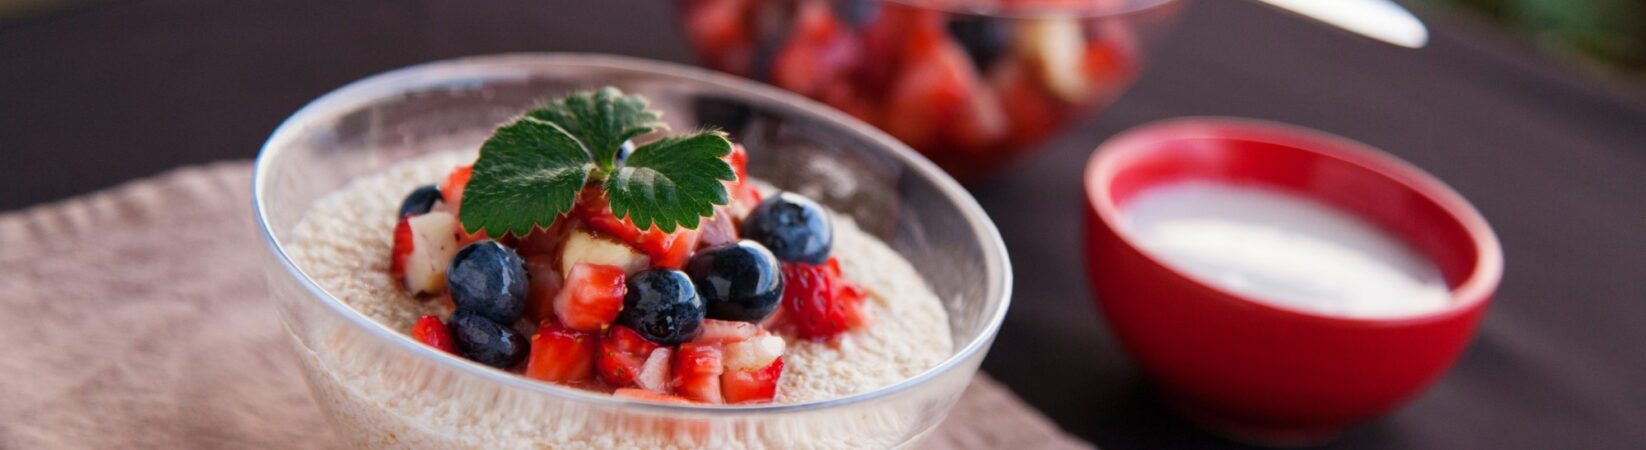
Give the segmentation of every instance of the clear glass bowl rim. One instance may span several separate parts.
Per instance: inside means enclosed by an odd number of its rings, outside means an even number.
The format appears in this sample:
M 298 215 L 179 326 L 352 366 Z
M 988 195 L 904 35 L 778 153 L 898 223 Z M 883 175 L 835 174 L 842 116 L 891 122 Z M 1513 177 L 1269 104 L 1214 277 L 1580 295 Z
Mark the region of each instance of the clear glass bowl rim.
M 516 389 L 604 406 L 653 410 L 669 413 L 711 415 L 777 414 L 829 409 L 873 401 L 910 390 L 959 367 L 962 363 L 991 344 L 1010 305 L 1013 276 L 1003 239 L 980 205 L 954 179 L 906 145 L 870 125 L 804 97 L 752 81 L 689 66 L 625 56 L 570 53 L 509 53 L 455 58 L 424 63 L 376 74 L 344 85 L 313 100 L 282 122 L 262 146 L 253 167 L 252 204 L 259 235 L 287 274 L 295 279 L 311 296 L 353 326 L 425 360 Z M 757 98 L 796 110 L 799 114 L 857 133 L 903 164 L 913 175 L 930 180 L 973 226 L 985 257 L 986 273 L 1000 274 L 984 301 L 999 299 L 985 317 L 982 330 L 968 344 L 939 364 L 915 376 L 878 389 L 829 400 L 795 403 L 729 406 L 668 404 L 631 400 L 537 381 L 459 358 L 421 344 L 355 311 L 319 286 L 294 263 L 272 231 L 264 201 L 268 167 L 290 140 L 317 118 L 329 117 L 338 112 L 356 110 L 377 100 L 415 90 L 450 85 L 467 76 L 493 78 L 513 72 L 523 73 L 545 66 L 577 66 L 633 71 L 715 85 L 741 98 Z

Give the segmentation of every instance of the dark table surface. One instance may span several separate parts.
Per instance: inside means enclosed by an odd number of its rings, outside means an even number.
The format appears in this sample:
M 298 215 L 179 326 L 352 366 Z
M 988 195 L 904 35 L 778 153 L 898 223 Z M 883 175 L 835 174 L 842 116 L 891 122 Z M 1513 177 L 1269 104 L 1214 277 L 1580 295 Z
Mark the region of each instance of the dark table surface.
M 1350 431 L 1330 448 L 1646 448 L 1646 191 L 1646 106 L 1599 87 L 1531 50 L 1531 46 L 1466 19 L 1426 13 L 1434 35 L 1428 49 L 1403 50 L 1355 38 L 1248 2 L 1213 0 L 1194 3 L 1134 88 L 1100 119 L 1056 140 L 1043 153 L 972 189 L 999 225 L 1018 269 L 1015 305 L 984 368 L 1071 432 L 1106 448 L 1235 447 L 1172 417 L 1161 407 L 1096 316 L 1077 255 L 1081 168 L 1094 144 L 1123 129 L 1161 118 L 1190 115 L 1232 115 L 1280 120 L 1341 134 L 1388 150 L 1440 176 L 1476 204 L 1499 233 L 1508 260 L 1503 284 L 1476 340 L 1451 373 L 1399 411 Z M 7 176 L 0 177 L 0 211 L 64 198 L 185 164 L 252 157 L 269 131 L 310 99 L 349 81 L 396 67 L 460 55 L 522 51 L 610 52 L 689 63 L 666 1 L 250 0 L 84 0 L 63 10 L 0 24 L 0 152 Z

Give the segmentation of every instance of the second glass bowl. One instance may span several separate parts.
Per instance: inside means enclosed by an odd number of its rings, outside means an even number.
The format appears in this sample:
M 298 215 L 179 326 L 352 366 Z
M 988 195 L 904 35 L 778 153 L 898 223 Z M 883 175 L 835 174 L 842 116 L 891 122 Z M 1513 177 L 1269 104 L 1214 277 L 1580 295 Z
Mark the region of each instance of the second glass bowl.
M 875 125 L 918 150 L 958 178 L 965 179 L 986 175 L 1060 130 L 1101 111 L 1126 89 L 1144 65 L 1146 50 L 1175 19 L 1181 0 L 678 0 L 685 35 L 704 66 L 772 84 L 816 99 Z

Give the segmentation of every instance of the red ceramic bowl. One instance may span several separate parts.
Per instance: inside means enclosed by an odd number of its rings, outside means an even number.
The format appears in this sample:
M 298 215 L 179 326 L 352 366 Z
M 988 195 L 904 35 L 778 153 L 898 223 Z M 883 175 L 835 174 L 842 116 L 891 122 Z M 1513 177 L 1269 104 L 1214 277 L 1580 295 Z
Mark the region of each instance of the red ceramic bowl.
M 1089 202 L 1086 231 L 1088 269 L 1101 311 L 1124 347 L 1154 382 L 1169 404 L 1190 419 L 1231 438 L 1272 444 L 1303 443 L 1328 439 L 1348 426 L 1397 407 L 1441 376 L 1467 345 L 1501 277 L 1502 255 L 1498 240 L 1481 215 L 1456 192 L 1422 170 L 1366 145 L 1315 131 L 1250 120 L 1199 118 L 1164 121 L 1129 131 L 1104 143 L 1087 166 L 1085 189 Z M 1318 200 L 1377 224 L 1435 262 L 1452 291 L 1453 301 L 1441 311 L 1397 318 L 1344 318 L 1271 305 L 1201 282 L 1169 266 L 1133 241 L 1122 217 L 1128 201 L 1144 189 L 1189 180 L 1216 181 L 1276 188 Z

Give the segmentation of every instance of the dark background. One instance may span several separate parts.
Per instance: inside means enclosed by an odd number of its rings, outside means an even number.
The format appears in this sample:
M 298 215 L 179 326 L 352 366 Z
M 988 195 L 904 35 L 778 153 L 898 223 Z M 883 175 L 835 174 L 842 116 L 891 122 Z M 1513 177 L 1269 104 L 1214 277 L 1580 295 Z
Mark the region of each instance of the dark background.
M 1530 44 L 1464 17 L 1426 13 L 1434 37 L 1428 49 L 1408 50 L 1373 43 L 1244 1 L 1210 0 L 1193 3 L 1134 89 L 1094 123 L 1069 133 L 1001 177 L 971 186 L 1002 230 L 1018 273 L 1014 308 L 984 368 L 1071 432 L 1106 448 L 1234 447 L 1165 413 L 1096 316 L 1078 258 L 1081 170 L 1092 147 L 1122 129 L 1156 119 L 1188 115 L 1232 115 L 1280 120 L 1341 134 L 1388 150 L 1440 176 L 1473 201 L 1499 232 L 1508 259 L 1504 281 L 1479 336 L 1451 373 L 1403 409 L 1348 433 L 1329 448 L 1646 448 L 1646 193 L 1646 108 L 1534 53 Z M 690 63 L 667 1 L 251 0 L 106 0 L 0 23 L 0 205 L 0 211 L 56 200 L 191 163 L 253 157 L 263 140 L 284 117 L 326 91 L 367 75 L 419 62 L 471 54 L 523 51 L 609 52 Z

